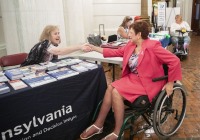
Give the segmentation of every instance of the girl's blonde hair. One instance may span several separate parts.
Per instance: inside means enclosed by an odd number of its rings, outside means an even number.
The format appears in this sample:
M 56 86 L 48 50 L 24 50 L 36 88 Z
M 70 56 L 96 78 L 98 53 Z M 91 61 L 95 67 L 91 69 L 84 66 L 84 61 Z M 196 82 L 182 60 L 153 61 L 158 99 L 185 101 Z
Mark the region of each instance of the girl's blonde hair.
M 51 25 L 47 25 L 43 30 L 43 31 L 40 36 L 39 41 L 49 40 L 52 30 L 53 31 L 60 28 L 57 27 L 59 26 Z

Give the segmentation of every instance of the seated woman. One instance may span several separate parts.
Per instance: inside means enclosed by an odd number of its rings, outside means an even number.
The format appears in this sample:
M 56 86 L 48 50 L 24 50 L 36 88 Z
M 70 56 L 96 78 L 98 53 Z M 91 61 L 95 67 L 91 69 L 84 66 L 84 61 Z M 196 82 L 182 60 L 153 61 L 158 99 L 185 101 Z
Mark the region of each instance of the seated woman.
M 56 55 L 63 55 L 71 53 L 75 51 L 80 50 L 86 51 L 91 48 L 85 44 L 86 45 L 80 45 L 68 47 L 58 47 L 58 46 L 61 42 L 59 29 L 57 26 L 51 25 L 47 25 L 43 30 L 38 43 L 32 48 L 28 56 L 25 61 L 20 65 L 23 66 L 35 64 L 38 64 L 43 62 L 47 62 L 57 58 L 58 56 Z
M 170 30 L 172 38 L 171 37 L 172 44 L 174 47 L 174 52 L 176 51 L 175 49 L 179 49 L 178 46 L 179 37 L 182 37 L 182 34 L 181 33 L 176 31 L 177 30 L 183 30 L 190 31 L 191 29 L 188 23 L 187 22 L 182 20 L 182 16 L 180 15 L 176 15 L 175 18 L 175 23 L 172 23 Z M 184 43 L 183 45 L 185 52 L 186 55 L 187 53 L 187 49 L 191 40 L 190 37 L 189 37 L 187 32 L 183 34 L 184 39 Z
M 119 27 L 117 31 L 118 39 L 129 39 L 128 34 L 129 27 L 132 22 L 132 18 L 129 16 L 125 16 L 127 17 L 124 17 L 123 21 Z
M 130 25 L 129 30 L 129 36 L 130 40 L 125 47 L 122 47 L 118 49 L 103 48 L 91 46 L 92 50 L 103 54 L 104 57 L 123 57 L 123 64 L 122 75 L 121 79 L 115 81 L 109 85 L 106 91 L 100 111 L 98 116 L 94 124 L 87 128 L 80 136 L 81 139 L 87 139 L 91 137 L 96 134 L 100 134 L 103 130 L 104 122 L 109 111 L 111 107 L 113 108 L 115 120 L 115 127 L 112 133 L 106 136 L 104 139 L 115 140 L 117 139 L 123 122 L 124 114 L 124 100 L 127 100 L 132 103 L 136 100 L 135 99 L 142 95 L 147 95 L 150 102 L 162 89 L 166 89 L 167 94 L 168 96 L 172 93 L 174 81 L 181 80 L 182 77 L 180 61 L 176 56 L 169 51 L 165 49 L 161 46 L 160 42 L 153 40 L 148 39 L 149 29 L 148 22 L 142 21 L 138 21 Z M 163 64 L 166 64 L 168 67 L 168 80 L 153 82 L 152 81 L 153 78 L 164 76 Z

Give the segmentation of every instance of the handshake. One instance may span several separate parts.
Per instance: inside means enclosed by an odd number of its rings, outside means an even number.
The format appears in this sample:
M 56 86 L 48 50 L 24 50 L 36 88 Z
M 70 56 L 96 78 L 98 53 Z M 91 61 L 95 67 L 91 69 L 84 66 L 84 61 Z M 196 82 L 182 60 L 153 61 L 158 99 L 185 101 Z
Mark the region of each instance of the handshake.
M 82 45 L 81 46 L 81 50 L 85 52 L 95 51 L 94 50 L 95 46 L 91 44 L 87 43 L 86 43 Z

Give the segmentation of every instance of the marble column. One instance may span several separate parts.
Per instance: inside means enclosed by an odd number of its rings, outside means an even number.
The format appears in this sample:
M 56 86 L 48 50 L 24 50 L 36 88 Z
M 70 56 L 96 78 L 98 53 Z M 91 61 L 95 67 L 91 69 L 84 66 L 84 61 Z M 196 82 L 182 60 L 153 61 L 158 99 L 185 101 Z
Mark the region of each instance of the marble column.
M 141 0 L 141 16 L 142 20 L 144 20 L 148 22 L 149 24 L 150 22 L 150 17 L 148 15 L 148 0 Z
M 141 16 L 144 17 L 148 17 L 148 0 L 141 0 Z

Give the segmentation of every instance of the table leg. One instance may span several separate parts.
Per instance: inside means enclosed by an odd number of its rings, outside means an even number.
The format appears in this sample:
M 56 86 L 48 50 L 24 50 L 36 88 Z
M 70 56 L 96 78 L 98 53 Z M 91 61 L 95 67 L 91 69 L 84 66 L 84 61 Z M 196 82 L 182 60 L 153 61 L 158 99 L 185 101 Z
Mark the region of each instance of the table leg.
M 113 70 L 112 74 L 112 78 L 113 80 L 111 81 L 115 81 L 115 64 L 112 64 Z

